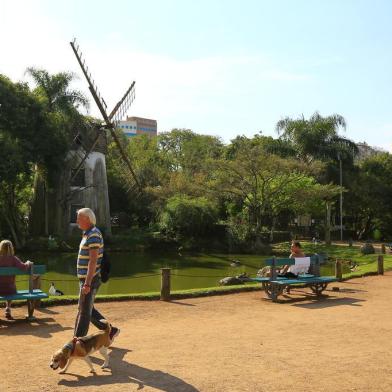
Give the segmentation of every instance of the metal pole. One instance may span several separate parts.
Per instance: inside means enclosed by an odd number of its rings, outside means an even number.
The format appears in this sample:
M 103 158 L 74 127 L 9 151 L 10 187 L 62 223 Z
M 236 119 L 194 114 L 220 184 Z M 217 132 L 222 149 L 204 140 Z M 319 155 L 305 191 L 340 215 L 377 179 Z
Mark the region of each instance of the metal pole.
M 339 160 L 339 164 L 340 182 L 340 224 L 340 240 L 343 241 L 343 201 L 342 182 L 342 162 L 340 154 L 338 156 Z

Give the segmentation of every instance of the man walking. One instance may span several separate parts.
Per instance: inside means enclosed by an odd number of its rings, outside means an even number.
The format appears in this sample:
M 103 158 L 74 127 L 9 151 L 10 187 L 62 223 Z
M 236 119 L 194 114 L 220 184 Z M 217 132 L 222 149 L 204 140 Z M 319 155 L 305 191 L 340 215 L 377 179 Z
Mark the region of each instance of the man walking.
M 79 337 L 86 336 L 88 332 L 90 321 L 100 330 L 105 330 L 106 324 L 101 321 L 106 319 L 95 309 L 94 304 L 95 297 L 101 283 L 100 274 L 100 269 L 104 248 L 103 238 L 101 232 L 96 226 L 96 218 L 94 212 L 89 208 L 83 208 L 77 211 L 77 223 L 80 229 L 83 230 L 83 234 L 79 249 L 77 264 L 77 275 L 79 279 L 80 291 L 79 295 L 78 312 L 75 324 L 74 336 Z M 111 342 L 119 333 L 121 329 L 111 326 L 110 338 Z

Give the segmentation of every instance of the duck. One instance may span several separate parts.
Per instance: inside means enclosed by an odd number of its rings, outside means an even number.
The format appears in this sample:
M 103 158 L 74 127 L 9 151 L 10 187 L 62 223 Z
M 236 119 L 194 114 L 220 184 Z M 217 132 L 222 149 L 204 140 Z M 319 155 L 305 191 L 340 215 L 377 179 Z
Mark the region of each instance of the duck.
M 356 270 L 358 268 L 359 264 L 355 262 L 350 262 L 349 265 L 350 272 L 351 270 L 352 272 Z
M 52 296 L 60 296 L 65 294 L 60 290 L 56 289 L 56 287 L 55 287 L 53 282 L 52 282 L 49 289 L 49 294 Z
M 233 267 L 237 267 L 241 265 L 241 262 L 238 260 L 232 260 L 231 264 L 229 265 Z

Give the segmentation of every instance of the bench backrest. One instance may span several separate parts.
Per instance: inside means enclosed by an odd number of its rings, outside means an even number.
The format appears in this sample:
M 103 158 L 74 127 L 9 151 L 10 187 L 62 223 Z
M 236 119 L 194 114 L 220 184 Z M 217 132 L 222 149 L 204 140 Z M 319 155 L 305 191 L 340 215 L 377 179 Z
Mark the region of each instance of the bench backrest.
M 0 267 L 0 276 L 4 276 L 25 275 L 29 275 L 29 292 L 32 293 L 34 289 L 33 277 L 37 275 L 41 275 L 45 273 L 46 271 L 46 266 L 44 265 L 35 265 L 33 263 L 30 269 L 26 271 L 13 267 Z
M 264 262 L 266 266 L 271 266 L 271 279 L 275 279 L 276 277 L 276 267 L 280 267 L 286 265 L 295 265 L 295 259 L 293 258 L 277 258 L 273 257 L 272 259 L 268 259 Z M 318 254 L 317 254 L 310 256 L 310 264 L 309 273 L 310 273 L 316 276 L 320 276 L 320 258 Z
M 265 261 L 265 265 L 268 266 L 278 266 L 291 265 L 295 265 L 295 259 L 291 258 L 271 258 L 273 259 L 268 259 Z
M 46 266 L 44 265 L 33 265 L 33 268 L 27 271 L 18 269 L 19 268 L 11 267 L 0 267 L 0 276 L 5 276 L 24 275 L 32 275 L 30 274 L 37 275 L 41 275 L 45 273 L 46 271 Z

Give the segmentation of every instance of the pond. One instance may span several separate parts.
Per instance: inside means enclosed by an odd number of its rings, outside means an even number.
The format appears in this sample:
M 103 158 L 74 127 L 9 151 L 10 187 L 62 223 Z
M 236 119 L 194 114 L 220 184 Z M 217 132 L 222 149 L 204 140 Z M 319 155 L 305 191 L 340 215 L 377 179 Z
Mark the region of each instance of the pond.
M 219 280 L 227 276 L 234 276 L 246 272 L 249 276 L 254 277 L 257 271 L 264 266 L 264 261 L 272 256 L 225 254 L 185 254 L 181 255 L 174 253 L 140 253 L 110 252 L 110 258 L 112 269 L 109 281 L 100 287 L 99 294 L 128 294 L 160 291 L 160 267 L 171 267 L 171 284 L 172 290 L 179 290 L 219 286 Z M 66 295 L 76 295 L 78 291 L 78 281 L 76 277 L 76 254 L 70 253 L 57 254 L 53 253 L 36 253 L 32 255 L 21 256 L 22 260 L 30 259 L 37 264 L 43 264 L 47 265 L 47 271 L 42 280 L 42 290 L 47 293 L 51 282 Z M 334 275 L 334 265 L 322 265 L 321 271 L 322 275 Z M 17 288 L 27 288 L 27 277 L 19 276 L 16 281 L 20 281 Z M 236 266 L 233 261 L 237 261 Z

